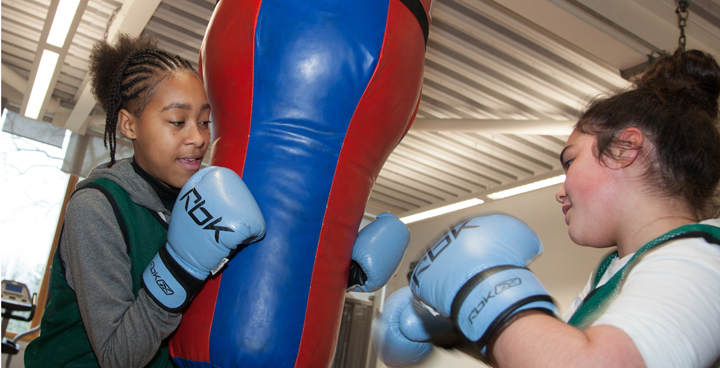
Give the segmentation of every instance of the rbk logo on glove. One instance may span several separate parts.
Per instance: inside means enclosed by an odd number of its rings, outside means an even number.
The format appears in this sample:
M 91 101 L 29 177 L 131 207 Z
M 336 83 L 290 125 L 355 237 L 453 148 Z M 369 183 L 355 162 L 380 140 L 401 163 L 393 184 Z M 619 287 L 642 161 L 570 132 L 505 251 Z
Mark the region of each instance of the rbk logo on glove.
M 496 297 L 503 292 L 513 287 L 518 286 L 522 284 L 522 280 L 518 277 L 514 277 L 514 278 L 504 281 L 498 284 L 492 289 L 488 292 L 486 296 L 481 299 L 477 306 L 470 311 L 468 318 L 468 322 L 472 324 L 474 319 L 479 316 L 481 312 L 486 305 L 490 302 L 492 298 Z
M 192 188 L 179 199 L 185 200 L 185 210 L 197 225 L 202 226 L 206 224 L 209 221 L 213 220 L 213 215 L 207 210 L 203 206 L 205 202 L 199 192 L 194 188 Z M 207 225 L 203 229 L 215 231 L 215 239 L 219 244 L 219 239 L 220 231 L 235 232 L 231 228 L 220 226 L 215 226 L 223 219 L 220 217 Z M 196 199 L 192 202 L 196 205 L 189 210 L 188 209 L 190 201 L 190 196 L 191 192 Z M 200 210 L 205 219 L 201 220 L 195 215 L 195 210 Z
M 467 224 L 471 221 L 467 220 L 457 227 L 453 229 L 429 250 L 427 254 L 421 259 L 416 267 L 419 270 L 413 274 L 412 278 L 416 286 L 419 286 L 418 276 L 429 268 L 437 257 L 452 243 L 454 239 L 457 239 L 460 234 L 460 232 L 466 229 L 476 228 L 480 226 L 471 226 Z M 429 260 L 429 264 L 425 265 L 424 264 Z
M 175 293 L 174 292 L 167 283 L 164 279 L 162 279 L 155 267 L 155 263 L 154 261 L 150 263 L 149 268 L 150 271 L 160 289 L 166 294 L 164 295 L 172 295 Z

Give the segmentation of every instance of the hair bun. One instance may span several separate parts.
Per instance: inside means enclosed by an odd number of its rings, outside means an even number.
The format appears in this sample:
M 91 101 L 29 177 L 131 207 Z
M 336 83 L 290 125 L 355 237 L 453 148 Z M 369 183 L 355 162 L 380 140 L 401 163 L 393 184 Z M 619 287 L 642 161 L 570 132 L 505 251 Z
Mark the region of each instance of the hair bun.
M 127 34 L 122 33 L 117 33 L 114 46 L 103 40 L 94 44 L 90 54 L 89 73 L 92 78 L 92 92 L 98 104 L 106 111 L 109 109 L 107 105 L 114 88 L 118 88 L 119 82 L 113 80 L 117 78 L 118 70 L 122 67 L 124 62 L 136 51 L 149 48 L 153 49 L 157 48 L 157 42 L 154 38 L 145 35 L 137 37 L 133 37 Z
M 706 111 L 710 112 L 712 117 L 718 115 L 718 99 L 720 95 L 720 68 L 712 55 L 696 50 L 683 51 L 678 49 L 674 54 L 660 58 L 639 80 L 635 81 L 637 87 L 641 89 L 652 90 L 667 101 L 681 101 L 685 103 L 691 102 L 700 106 Z

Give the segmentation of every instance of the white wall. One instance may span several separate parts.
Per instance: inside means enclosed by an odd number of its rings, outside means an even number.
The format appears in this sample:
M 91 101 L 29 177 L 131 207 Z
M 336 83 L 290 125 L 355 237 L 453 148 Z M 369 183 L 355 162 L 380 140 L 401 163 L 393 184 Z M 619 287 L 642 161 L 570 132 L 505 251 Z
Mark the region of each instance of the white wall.
M 406 277 L 410 262 L 417 260 L 443 235 L 449 230 L 449 226 L 457 224 L 461 220 L 489 214 L 501 213 L 513 216 L 523 221 L 536 231 L 544 246 L 544 253 L 528 266 L 545 285 L 556 300 L 561 313 L 567 308 L 584 286 L 590 274 L 602 257 L 610 251 L 609 249 L 592 249 L 576 245 L 569 238 L 560 205 L 554 200 L 554 195 L 559 185 L 496 201 L 490 201 L 478 206 L 441 216 L 409 224 L 411 239 L 408 250 L 397 273 L 388 284 L 386 292 L 387 297 L 395 290 L 409 284 Z M 416 367 L 451 367 L 455 368 L 474 367 L 483 367 L 483 364 L 454 351 L 440 351 L 436 348 L 434 354 L 426 361 Z M 378 362 L 377 367 L 386 367 L 382 363 Z

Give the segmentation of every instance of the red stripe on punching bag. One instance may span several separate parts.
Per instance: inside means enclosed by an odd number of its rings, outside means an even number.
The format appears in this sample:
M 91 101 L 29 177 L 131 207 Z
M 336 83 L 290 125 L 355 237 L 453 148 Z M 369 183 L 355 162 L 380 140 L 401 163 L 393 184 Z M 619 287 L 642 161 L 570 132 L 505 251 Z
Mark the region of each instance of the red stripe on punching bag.
M 201 50 L 200 71 L 211 107 L 211 125 L 213 141 L 211 164 L 230 168 L 242 177 L 248 143 L 252 106 L 254 43 L 240 40 L 254 40 L 256 21 L 262 0 L 245 0 L 243 11 L 223 10 L 223 5 L 231 9 L 234 5 L 221 0 L 217 5 L 210 20 Z M 209 342 L 218 291 L 221 281 L 221 275 L 209 280 L 184 313 L 181 324 L 170 342 L 169 347 L 171 356 L 178 357 L 193 361 L 209 362 Z M 215 50 L 222 52 L 223 58 L 207 56 Z M 239 24 L 231 27 L 213 27 L 213 24 Z M 233 59 L 233 63 L 221 62 L 229 57 Z M 234 149 L 223 148 L 230 144 Z

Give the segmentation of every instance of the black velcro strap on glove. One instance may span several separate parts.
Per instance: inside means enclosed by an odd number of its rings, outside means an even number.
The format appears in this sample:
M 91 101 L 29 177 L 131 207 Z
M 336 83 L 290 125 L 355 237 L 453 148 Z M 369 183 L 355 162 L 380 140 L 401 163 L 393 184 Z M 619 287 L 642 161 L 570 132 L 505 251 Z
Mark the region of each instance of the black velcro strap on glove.
M 201 280 L 194 277 L 183 268 L 169 253 L 166 246 L 163 246 L 142 274 L 142 286 L 147 292 L 163 309 L 174 313 L 183 311 L 187 307 L 194 297 L 204 284 L 206 280 Z
M 365 284 L 367 280 L 367 276 L 360 265 L 354 260 L 351 261 L 350 271 L 348 279 L 347 288 L 349 289 L 355 286 L 361 286 Z

